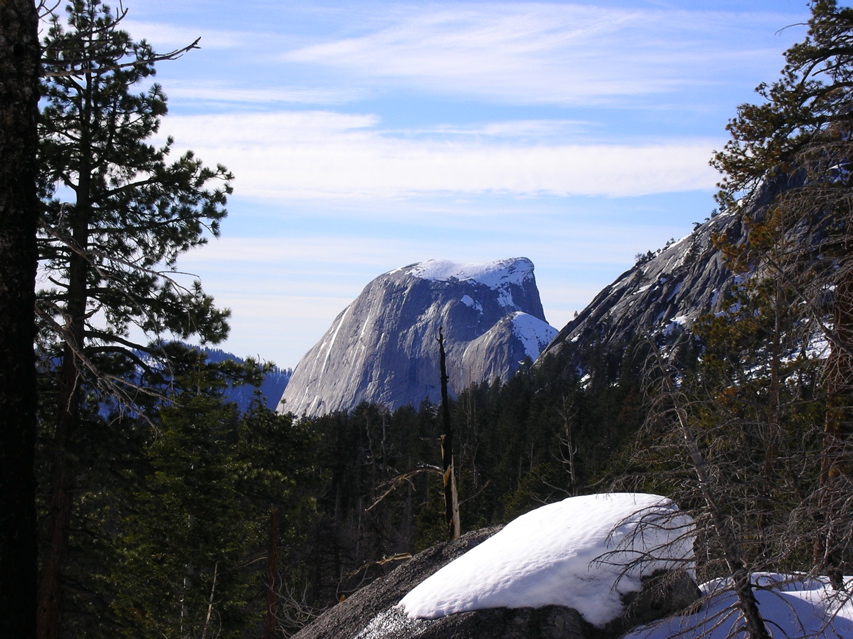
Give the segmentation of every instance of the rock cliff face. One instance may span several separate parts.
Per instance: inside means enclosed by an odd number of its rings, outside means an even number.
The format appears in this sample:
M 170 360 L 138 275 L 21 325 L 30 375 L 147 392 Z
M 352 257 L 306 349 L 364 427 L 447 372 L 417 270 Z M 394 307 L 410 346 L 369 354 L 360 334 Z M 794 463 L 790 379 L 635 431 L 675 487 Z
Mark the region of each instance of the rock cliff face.
M 562 329 L 557 337 L 540 355 L 540 359 L 559 353 L 570 344 L 578 342 L 590 353 L 596 344 L 607 348 L 648 332 L 652 334 L 677 331 L 689 327 L 702 314 L 724 310 L 727 292 L 734 283 L 734 275 L 726 265 L 724 256 L 714 245 L 712 239 L 715 234 L 727 234 L 736 239 L 742 236 L 742 220 L 736 216 L 719 215 L 701 224 L 688 236 L 638 260 L 637 264 L 600 292 L 592 302 L 573 320 Z
M 514 258 L 481 264 L 463 264 L 433 260 L 400 268 L 377 277 L 335 320 L 324 336 L 299 362 L 283 394 L 280 411 L 313 416 L 350 409 L 365 401 L 383 404 L 391 410 L 410 403 L 416 407 L 425 399 L 440 401 L 438 329 L 443 326 L 450 391 L 455 394 L 474 382 L 508 379 L 526 358 L 534 360 L 557 333 L 546 323 L 533 272 L 533 264 L 527 258 Z

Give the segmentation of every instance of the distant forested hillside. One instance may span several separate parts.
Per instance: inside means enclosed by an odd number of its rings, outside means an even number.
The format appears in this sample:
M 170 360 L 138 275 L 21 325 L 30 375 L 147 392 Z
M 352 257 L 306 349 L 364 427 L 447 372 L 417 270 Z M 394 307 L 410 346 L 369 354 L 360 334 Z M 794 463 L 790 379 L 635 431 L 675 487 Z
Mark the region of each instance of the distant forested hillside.
M 266 406 L 272 410 L 276 409 L 282 394 L 292 374 L 293 369 L 282 369 L 274 366 L 265 371 L 260 386 L 256 387 L 249 385 L 231 385 L 224 395 L 227 399 L 236 403 L 241 410 L 246 410 L 258 393 L 263 398 Z M 206 347 L 202 349 L 211 363 L 220 363 L 227 360 L 232 360 L 240 364 L 245 363 L 244 359 L 220 349 Z

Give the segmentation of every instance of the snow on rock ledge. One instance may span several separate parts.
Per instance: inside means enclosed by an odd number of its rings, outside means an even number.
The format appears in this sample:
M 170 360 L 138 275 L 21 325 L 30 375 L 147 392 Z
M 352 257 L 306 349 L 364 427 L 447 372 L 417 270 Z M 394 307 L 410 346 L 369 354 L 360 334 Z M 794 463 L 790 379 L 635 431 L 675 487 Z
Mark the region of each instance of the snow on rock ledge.
M 591 624 L 600 628 L 623 614 L 623 595 L 642 590 L 641 578 L 662 569 L 692 569 L 692 520 L 666 498 L 649 494 L 618 493 L 571 498 L 542 507 L 516 519 L 495 535 L 424 580 L 400 601 L 399 606 L 411 618 L 433 619 L 455 613 L 494 608 L 538 608 L 553 605 L 575 608 Z

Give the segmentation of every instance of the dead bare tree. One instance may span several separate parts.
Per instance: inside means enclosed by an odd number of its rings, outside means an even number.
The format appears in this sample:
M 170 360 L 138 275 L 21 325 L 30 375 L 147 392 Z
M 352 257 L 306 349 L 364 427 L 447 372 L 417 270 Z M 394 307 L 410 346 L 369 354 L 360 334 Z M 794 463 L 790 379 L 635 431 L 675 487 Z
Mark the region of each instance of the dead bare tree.
M 460 520 L 453 451 L 453 434 L 448 393 L 448 377 L 446 367 L 446 358 L 442 328 L 440 326 L 438 339 L 440 358 L 440 376 L 444 432 L 441 437 L 442 460 L 443 466 L 443 478 L 445 502 L 445 515 L 450 539 L 457 539 L 460 535 Z
M 572 427 L 572 422 L 577 414 L 577 410 L 573 408 L 567 397 L 563 395 L 561 406 L 557 411 L 563 423 L 563 431 L 559 438 L 560 442 L 559 456 L 559 460 L 566 469 L 569 475 L 570 485 L 569 495 L 576 496 L 578 487 L 575 459 L 579 449 L 573 438 Z
M 671 422 L 678 434 L 689 467 L 695 476 L 696 494 L 701 501 L 694 519 L 707 520 L 719 544 L 728 575 L 737 598 L 737 606 L 743 621 L 743 629 L 750 639 L 770 639 L 770 635 L 758 608 L 751 571 L 744 554 L 741 540 L 723 504 L 727 497 L 725 487 L 720 485 L 720 478 L 708 464 L 698 438 L 692 426 L 686 405 L 689 401 L 674 380 L 677 373 L 652 338 L 646 340 L 651 352 L 650 366 L 657 373 L 654 377 L 657 381 L 656 402 L 662 410 L 655 416 Z

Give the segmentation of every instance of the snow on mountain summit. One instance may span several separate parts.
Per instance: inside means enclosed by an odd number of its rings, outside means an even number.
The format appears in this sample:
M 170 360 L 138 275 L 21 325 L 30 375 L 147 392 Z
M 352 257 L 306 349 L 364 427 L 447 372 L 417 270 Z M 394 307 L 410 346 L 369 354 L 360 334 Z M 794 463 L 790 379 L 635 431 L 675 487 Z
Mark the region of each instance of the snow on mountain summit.
M 464 281 L 469 280 L 475 281 L 494 289 L 509 284 L 521 285 L 524 281 L 533 278 L 534 265 L 528 258 L 519 257 L 479 263 L 466 264 L 445 260 L 429 260 L 404 268 L 413 276 L 428 280 L 447 282 L 454 280 Z

